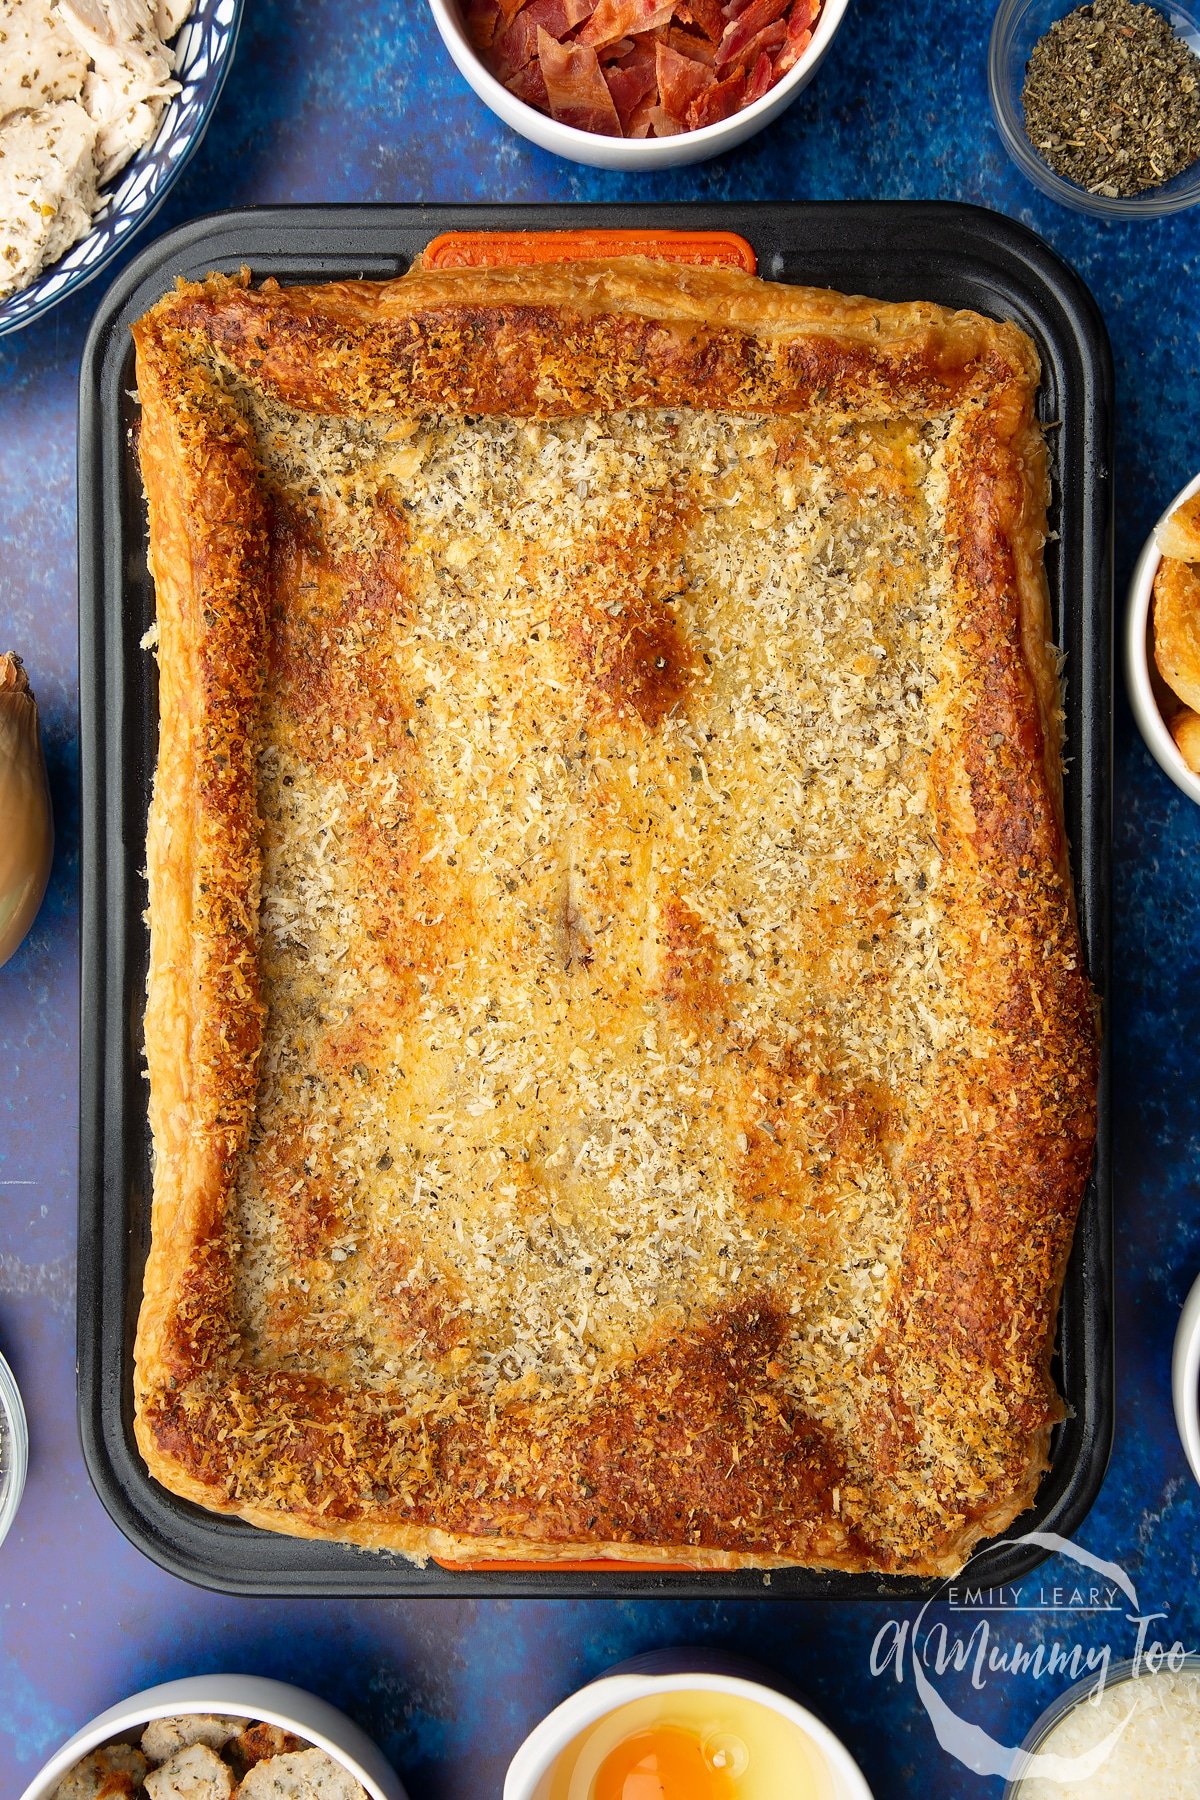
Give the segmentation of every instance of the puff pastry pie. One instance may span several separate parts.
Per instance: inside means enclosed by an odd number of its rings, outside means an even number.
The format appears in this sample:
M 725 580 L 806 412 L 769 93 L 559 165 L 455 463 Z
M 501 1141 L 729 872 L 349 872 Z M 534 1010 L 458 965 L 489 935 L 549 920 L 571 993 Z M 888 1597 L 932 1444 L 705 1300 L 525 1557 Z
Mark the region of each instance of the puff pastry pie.
M 136 1350 L 137 1441 L 153 1475 L 175 1494 L 271 1529 L 442 1559 L 949 1572 L 1032 1502 L 1061 1406 L 1049 1373 L 1059 1288 L 1093 1148 L 1097 1020 L 1077 934 L 1062 814 L 1059 693 L 1042 563 L 1047 484 L 1033 347 L 1016 327 L 923 304 L 888 305 L 713 271 L 631 262 L 410 274 L 400 281 L 285 289 L 216 277 L 172 292 L 135 328 L 160 673 L 159 753 L 147 844 L 152 942 L 146 1032 L 155 1163 L 153 1229 Z

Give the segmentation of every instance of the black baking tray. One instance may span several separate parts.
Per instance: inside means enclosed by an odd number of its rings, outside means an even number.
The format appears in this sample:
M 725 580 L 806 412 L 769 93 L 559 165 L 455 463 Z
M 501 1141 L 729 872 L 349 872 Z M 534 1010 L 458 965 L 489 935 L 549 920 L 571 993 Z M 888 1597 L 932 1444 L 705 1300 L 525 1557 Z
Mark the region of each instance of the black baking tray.
M 148 946 L 143 917 L 146 816 L 156 749 L 156 671 L 140 642 L 153 617 L 143 503 L 131 436 L 138 417 L 129 326 L 180 277 L 247 267 L 285 282 L 400 275 L 434 235 L 447 230 L 624 228 L 737 230 L 753 243 L 763 276 L 898 300 L 927 299 L 1015 320 L 1035 338 L 1044 364 L 1040 403 L 1053 458 L 1052 540 L 1046 553 L 1057 636 L 1066 653 L 1066 803 L 1082 933 L 1091 976 L 1102 997 L 1108 988 L 1111 758 L 1111 360 L 1105 328 L 1087 288 L 1041 240 L 1017 223 L 981 209 L 951 204 L 889 202 L 686 206 L 326 206 L 243 210 L 200 219 L 164 235 L 134 261 L 102 300 L 82 356 L 79 449 L 83 926 L 79 1288 L 79 1413 L 86 1463 L 103 1503 L 127 1537 L 167 1570 L 215 1589 L 248 1594 L 833 1598 L 930 1596 L 936 1582 L 802 1570 L 711 1574 L 535 1572 L 457 1574 L 343 1546 L 285 1538 L 193 1507 L 154 1484 L 137 1454 L 132 1431 L 132 1348 L 148 1234 L 150 1163 L 141 1028 Z M 1064 1287 L 1055 1371 L 1071 1411 L 1053 1435 L 1052 1462 L 1033 1507 L 1016 1528 L 1070 1535 L 1094 1500 L 1107 1464 L 1113 1421 L 1111 1201 L 1108 1056 L 1104 1057 L 1094 1175 L 1084 1201 Z M 1013 1583 L 1044 1556 L 1029 1545 L 983 1545 L 968 1567 L 972 1587 Z

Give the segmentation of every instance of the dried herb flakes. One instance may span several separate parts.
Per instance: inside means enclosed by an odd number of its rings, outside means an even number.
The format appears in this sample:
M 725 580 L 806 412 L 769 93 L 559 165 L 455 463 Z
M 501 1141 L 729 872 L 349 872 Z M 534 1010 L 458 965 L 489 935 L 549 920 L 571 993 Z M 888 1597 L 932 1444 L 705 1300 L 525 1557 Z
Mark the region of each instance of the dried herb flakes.
M 1108 197 L 1130 197 L 1165 183 L 1200 158 L 1200 60 L 1174 32 L 1166 16 L 1153 7 L 1124 0 L 1096 0 L 1065 15 L 1033 46 L 1022 96 L 1026 132 L 1034 148 L 1057 174 L 1091 192 Z

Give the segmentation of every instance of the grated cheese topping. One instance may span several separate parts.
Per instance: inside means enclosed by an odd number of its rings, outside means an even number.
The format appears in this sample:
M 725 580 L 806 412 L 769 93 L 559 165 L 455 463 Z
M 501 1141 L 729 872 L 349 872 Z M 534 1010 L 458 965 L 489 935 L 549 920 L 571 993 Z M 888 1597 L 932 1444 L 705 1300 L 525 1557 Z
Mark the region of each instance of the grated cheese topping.
M 786 1383 L 819 1419 L 845 1416 L 848 1363 L 863 1359 L 881 1322 L 903 1234 L 896 1164 L 942 1058 L 962 1053 L 968 1028 L 941 899 L 942 862 L 926 817 L 946 595 L 946 421 L 858 424 L 810 435 L 799 420 L 650 410 L 537 423 L 508 418 L 337 419 L 294 414 L 247 387 L 264 473 L 284 521 L 318 511 L 321 527 L 280 527 L 259 774 L 264 860 L 259 931 L 268 1015 L 255 1127 L 234 1210 L 241 1331 L 259 1365 L 342 1372 L 417 1397 L 455 1364 L 463 1384 L 491 1398 L 598 1384 L 660 1333 L 767 1290 L 791 1312 L 794 1328 L 780 1351 Z

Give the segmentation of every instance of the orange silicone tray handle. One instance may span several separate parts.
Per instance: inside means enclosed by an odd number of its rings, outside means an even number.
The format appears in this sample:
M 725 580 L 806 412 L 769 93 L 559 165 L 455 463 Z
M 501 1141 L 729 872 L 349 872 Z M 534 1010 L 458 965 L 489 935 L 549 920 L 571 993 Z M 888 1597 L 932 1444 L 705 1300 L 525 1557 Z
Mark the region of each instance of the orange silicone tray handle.
M 695 265 L 716 265 L 740 269 L 754 275 L 757 271 L 757 256 L 748 241 L 736 233 L 716 231 L 593 230 L 448 232 L 434 238 L 423 253 L 422 266 L 430 270 L 539 264 L 636 256 Z

